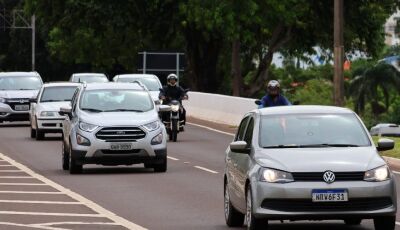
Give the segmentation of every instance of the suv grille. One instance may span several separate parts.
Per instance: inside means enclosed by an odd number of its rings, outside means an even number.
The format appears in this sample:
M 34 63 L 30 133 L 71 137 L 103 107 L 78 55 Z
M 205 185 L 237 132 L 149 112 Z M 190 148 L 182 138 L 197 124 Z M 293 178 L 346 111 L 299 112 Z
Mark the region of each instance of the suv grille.
M 323 176 L 324 172 L 294 172 L 293 174 L 292 172 L 293 179 L 296 181 L 312 181 L 316 182 L 319 181 L 324 181 Z M 362 181 L 364 178 L 364 172 L 334 172 L 335 176 L 335 181 Z
M 18 105 L 27 105 L 29 106 L 30 104 L 29 99 L 24 98 L 20 98 L 18 99 L 7 99 L 6 104 L 7 104 L 14 110 L 16 110 L 15 106 Z
M 131 141 L 135 141 L 139 139 L 143 139 L 146 135 L 146 133 L 141 129 L 137 127 L 107 127 L 102 129 L 96 133 L 96 137 L 101 140 L 104 140 L 108 142 L 112 142 Z

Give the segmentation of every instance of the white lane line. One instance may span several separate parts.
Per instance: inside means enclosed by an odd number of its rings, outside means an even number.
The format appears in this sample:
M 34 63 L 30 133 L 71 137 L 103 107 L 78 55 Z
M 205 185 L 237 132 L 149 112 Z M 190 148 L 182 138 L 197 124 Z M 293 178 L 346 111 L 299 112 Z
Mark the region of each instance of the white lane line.
M 112 222 L 52 222 L 48 223 L 32 224 L 30 226 L 40 227 L 43 226 L 62 225 L 105 225 L 118 226 L 119 224 Z
M 195 168 L 205 171 L 215 174 L 218 174 L 218 172 L 212 170 L 199 166 L 194 166 Z
M 391 171 L 395 174 L 400 175 L 400 172 L 396 171 Z
M 0 165 L 0 167 L 14 167 L 16 166 L 10 165 Z
M 400 225 L 400 222 L 397 222 L 396 220 L 396 225 Z
M 0 185 L 15 186 L 48 186 L 47 184 L 41 183 L 0 183 Z
M 9 211 L 0 211 L 0 215 L 24 215 L 43 216 L 60 216 L 79 217 L 95 217 L 104 218 L 105 216 L 101 214 L 86 214 L 68 213 L 59 213 L 41 212 L 27 212 Z
M 21 164 L 1 153 L 0 154 L 0 158 L 7 160 L 11 164 L 22 170 L 29 175 L 39 180 L 60 191 L 83 204 L 99 214 L 99 216 L 106 217 L 128 229 L 135 230 L 145 230 L 145 228 L 127 220 L 104 208 L 79 194 L 72 191 L 52 181 L 41 175 L 36 173 L 24 165 Z
M 0 179 L 34 179 L 33 177 L 29 176 L 0 176 Z
M 167 156 L 167 158 L 175 161 L 178 161 L 179 159 L 173 157 Z
M 2 172 L 22 172 L 22 170 L 0 170 L 0 174 Z
M 72 205 L 81 205 L 81 203 L 79 202 L 71 202 L 53 201 L 40 201 L 22 200 L 0 200 L 0 203 L 20 203 L 37 204 L 55 204 Z
M 219 130 L 209 127 L 193 123 L 189 122 L 185 122 L 188 124 L 202 128 L 210 130 L 216 132 L 227 135 L 234 137 L 235 135 L 236 134 L 226 132 Z
M 36 229 L 47 230 L 69 230 L 64 228 L 59 228 L 43 226 L 37 226 L 22 224 L 13 223 L 7 222 L 0 222 L 0 226 L 5 226 L 3 225 L 12 226 L 23 227 L 28 229 L 32 229 L 32 228 Z
M 50 192 L 34 191 L 0 191 L 0 193 L 11 194 L 52 194 L 63 195 L 67 195 L 63 193 L 58 191 L 56 192 Z

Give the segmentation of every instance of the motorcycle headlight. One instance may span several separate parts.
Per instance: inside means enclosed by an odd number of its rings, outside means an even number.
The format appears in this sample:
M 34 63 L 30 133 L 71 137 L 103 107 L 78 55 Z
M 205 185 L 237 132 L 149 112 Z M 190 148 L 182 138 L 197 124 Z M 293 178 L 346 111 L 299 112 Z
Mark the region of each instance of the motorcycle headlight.
M 390 179 L 390 174 L 389 169 L 387 165 L 385 165 L 365 172 L 364 179 L 366 181 L 375 182 L 379 182 L 384 181 Z
M 150 132 L 158 129 L 160 125 L 159 122 L 160 121 L 155 121 L 144 125 L 143 126 L 146 130 Z
M 272 169 L 266 168 L 264 168 L 260 170 L 260 180 L 263 181 L 271 183 L 286 183 L 293 182 L 294 180 L 292 174 L 288 172 Z
M 99 127 L 96 125 L 91 124 L 83 122 L 80 122 L 79 124 L 79 128 L 84 131 L 88 132 L 92 132 Z
M 50 111 L 42 111 L 40 114 L 41 117 L 52 117 L 56 116 L 56 112 Z
M 171 106 L 171 111 L 176 112 L 179 110 L 179 105 L 171 105 L 170 108 Z
M 0 98 L 0 103 L 6 103 L 6 99 L 4 98 Z
M 163 135 L 164 134 L 160 133 L 154 137 L 151 141 L 151 144 L 154 145 L 161 144 L 163 140 Z

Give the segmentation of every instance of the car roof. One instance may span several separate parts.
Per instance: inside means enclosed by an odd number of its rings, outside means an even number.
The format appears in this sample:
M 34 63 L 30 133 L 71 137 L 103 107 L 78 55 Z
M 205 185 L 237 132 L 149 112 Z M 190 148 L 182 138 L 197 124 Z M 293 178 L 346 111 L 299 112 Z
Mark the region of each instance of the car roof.
M 156 75 L 152 74 L 122 74 L 120 75 L 116 75 L 116 77 L 121 78 L 155 78 L 153 77 L 159 78 Z
M 118 82 L 108 82 L 106 83 L 97 83 L 83 84 L 86 90 L 92 90 L 111 89 L 131 89 L 145 91 L 147 90 L 140 85 L 135 83 L 129 84 Z
M 351 114 L 355 113 L 351 110 L 347 108 L 332 106 L 309 105 L 296 105 L 294 106 L 278 106 L 259 109 L 258 109 L 253 112 L 258 112 L 262 115 L 268 115 L 289 114 L 308 114 L 312 113 L 319 114 L 339 114 L 337 113 L 346 114 Z
M 71 75 L 78 77 L 79 76 L 101 76 L 108 77 L 103 73 L 75 73 Z
M 65 81 L 67 82 L 49 82 L 44 84 L 43 87 L 51 87 L 66 86 L 78 86 L 82 84 L 82 83 L 69 82 Z
M 27 77 L 31 76 L 40 77 L 40 75 L 36 72 L 0 72 L 0 77 Z

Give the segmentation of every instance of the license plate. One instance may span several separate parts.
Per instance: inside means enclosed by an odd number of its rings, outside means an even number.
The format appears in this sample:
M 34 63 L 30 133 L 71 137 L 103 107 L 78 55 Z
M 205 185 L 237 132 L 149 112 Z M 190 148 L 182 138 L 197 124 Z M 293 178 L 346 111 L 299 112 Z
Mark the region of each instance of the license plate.
M 346 190 L 342 189 L 327 190 L 323 190 L 315 189 L 316 190 L 312 190 L 312 201 L 315 202 L 344 202 L 348 201 L 348 194 Z
M 111 144 L 110 148 L 112 149 L 110 150 L 131 150 L 132 148 L 132 144 L 130 143 L 119 143 L 117 144 Z
M 29 105 L 15 105 L 15 110 L 18 111 L 25 111 L 29 110 Z

